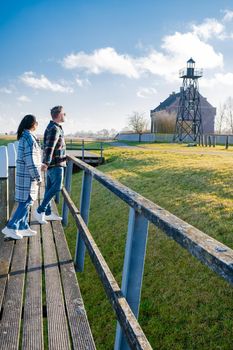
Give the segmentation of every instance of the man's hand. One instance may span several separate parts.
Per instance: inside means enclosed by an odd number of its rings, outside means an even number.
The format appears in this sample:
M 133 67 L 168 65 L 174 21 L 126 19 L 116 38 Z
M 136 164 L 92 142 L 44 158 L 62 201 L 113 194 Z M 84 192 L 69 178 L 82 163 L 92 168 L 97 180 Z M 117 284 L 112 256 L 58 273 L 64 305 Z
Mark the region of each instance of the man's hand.
M 48 167 L 46 164 L 42 163 L 41 167 L 41 171 L 47 171 Z

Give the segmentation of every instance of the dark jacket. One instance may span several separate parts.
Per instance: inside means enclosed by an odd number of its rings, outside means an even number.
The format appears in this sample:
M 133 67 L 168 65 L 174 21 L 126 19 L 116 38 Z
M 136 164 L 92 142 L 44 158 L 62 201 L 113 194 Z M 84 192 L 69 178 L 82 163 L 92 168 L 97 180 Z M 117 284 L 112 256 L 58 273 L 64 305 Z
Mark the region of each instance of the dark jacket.
M 66 166 L 66 148 L 64 136 L 64 132 L 61 125 L 51 120 L 46 129 L 44 135 L 43 161 L 43 163 L 48 165 L 48 167 L 59 166 Z

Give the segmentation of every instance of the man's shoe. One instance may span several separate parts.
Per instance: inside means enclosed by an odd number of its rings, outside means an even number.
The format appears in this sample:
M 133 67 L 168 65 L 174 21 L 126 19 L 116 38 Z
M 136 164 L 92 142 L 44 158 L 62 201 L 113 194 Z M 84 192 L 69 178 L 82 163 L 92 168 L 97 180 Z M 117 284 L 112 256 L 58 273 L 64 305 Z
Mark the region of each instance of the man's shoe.
M 52 212 L 50 215 L 45 215 L 45 220 L 50 221 L 62 221 L 62 217 L 61 217 L 56 214 Z
M 2 233 L 7 237 L 5 238 L 10 238 L 18 240 L 23 238 L 23 237 L 19 232 L 18 230 L 11 229 L 6 226 L 3 230 L 2 228 Z
M 32 237 L 36 235 L 37 233 L 37 231 L 33 230 L 29 227 L 28 229 L 23 230 L 19 230 L 19 233 L 24 237 Z
M 34 218 L 41 224 L 47 224 L 47 221 L 45 219 L 45 214 L 44 212 L 40 213 L 38 213 L 37 208 L 34 212 Z

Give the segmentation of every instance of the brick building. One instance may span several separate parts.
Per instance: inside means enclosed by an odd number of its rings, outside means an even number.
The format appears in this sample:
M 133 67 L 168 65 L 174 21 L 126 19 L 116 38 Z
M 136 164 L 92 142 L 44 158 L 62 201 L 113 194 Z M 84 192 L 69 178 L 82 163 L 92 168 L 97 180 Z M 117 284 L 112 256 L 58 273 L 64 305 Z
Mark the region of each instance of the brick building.
M 178 93 L 173 92 L 169 97 L 162 102 L 154 109 L 150 111 L 151 123 L 151 132 L 154 133 L 159 132 L 158 127 L 156 124 L 156 117 L 157 117 L 162 114 L 161 113 L 161 112 L 165 112 L 168 114 L 173 115 L 175 119 L 177 114 L 180 96 L 180 92 Z M 205 133 L 214 133 L 214 124 L 216 113 L 216 108 L 211 105 L 207 100 L 207 99 L 200 94 L 200 100 L 202 117 L 203 131 Z

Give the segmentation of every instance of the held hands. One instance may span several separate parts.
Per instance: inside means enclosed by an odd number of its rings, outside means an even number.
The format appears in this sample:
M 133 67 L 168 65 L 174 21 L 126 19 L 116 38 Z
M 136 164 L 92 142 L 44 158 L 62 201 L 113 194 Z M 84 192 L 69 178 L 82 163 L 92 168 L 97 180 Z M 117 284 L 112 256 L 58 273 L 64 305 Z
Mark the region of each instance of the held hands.
M 41 167 L 41 171 L 47 171 L 48 167 L 46 164 L 42 163 Z

